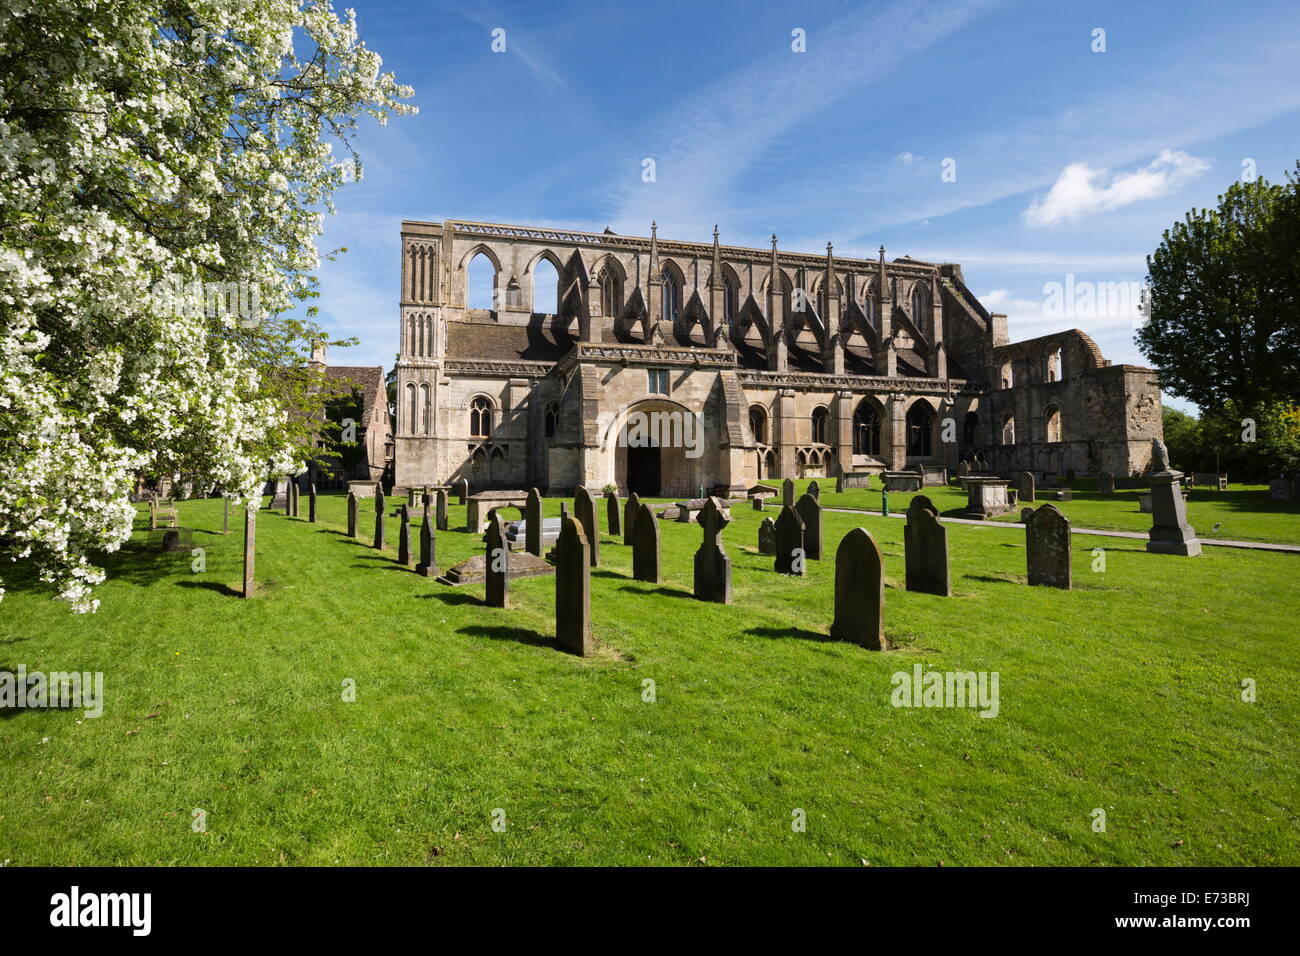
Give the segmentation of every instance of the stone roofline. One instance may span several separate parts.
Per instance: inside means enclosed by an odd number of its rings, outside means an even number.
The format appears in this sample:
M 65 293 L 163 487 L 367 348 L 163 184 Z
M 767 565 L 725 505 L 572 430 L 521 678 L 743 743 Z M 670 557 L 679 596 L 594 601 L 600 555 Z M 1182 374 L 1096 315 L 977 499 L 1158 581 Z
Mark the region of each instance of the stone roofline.
M 445 227 L 450 226 L 455 233 L 486 239 L 520 240 L 599 248 L 619 248 L 649 254 L 651 238 L 565 229 L 523 226 L 448 219 L 441 223 L 403 220 L 400 227 L 403 236 L 434 238 L 442 236 Z M 958 265 L 951 263 L 930 263 L 908 257 L 899 257 L 886 262 L 891 274 L 912 277 L 950 275 L 954 269 L 961 273 Z M 656 237 L 655 242 L 660 255 L 670 256 L 675 253 L 693 257 L 710 258 L 713 251 L 712 243 L 695 243 Z M 721 244 L 717 248 L 724 259 L 770 262 L 772 249 Z M 780 262 L 824 269 L 827 254 L 782 251 L 778 246 L 777 257 Z M 879 268 L 879 260 L 834 255 L 836 269 L 849 268 L 868 272 Z

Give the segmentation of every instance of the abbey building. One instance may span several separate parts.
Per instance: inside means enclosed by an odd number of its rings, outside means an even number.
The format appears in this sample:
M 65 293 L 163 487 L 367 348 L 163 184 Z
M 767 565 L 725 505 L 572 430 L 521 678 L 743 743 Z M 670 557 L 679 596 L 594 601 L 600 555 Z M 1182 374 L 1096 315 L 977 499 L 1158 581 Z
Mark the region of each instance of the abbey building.
M 473 489 L 530 487 L 566 494 L 578 485 L 658 496 L 741 495 L 756 482 L 783 477 L 853 475 L 974 463 L 978 471 L 1137 475 L 1148 466 L 1152 438 L 1162 435 L 1160 395 L 1153 370 L 1107 362 L 1089 336 L 1076 328 L 1012 344 L 1004 315 L 988 312 L 965 285 L 960 265 L 899 258 L 858 259 L 785 251 L 721 245 L 660 239 L 652 223 L 649 238 L 447 220 L 402 223 L 401 330 L 393 482 L 402 487 L 467 479 Z M 690 417 L 703 439 L 692 444 L 626 442 L 628 419 L 659 412 L 664 419 Z M 477 259 L 494 273 L 491 308 L 468 308 L 469 270 Z M 543 261 L 556 290 L 534 288 Z M 553 312 L 534 312 L 535 293 L 553 303 Z

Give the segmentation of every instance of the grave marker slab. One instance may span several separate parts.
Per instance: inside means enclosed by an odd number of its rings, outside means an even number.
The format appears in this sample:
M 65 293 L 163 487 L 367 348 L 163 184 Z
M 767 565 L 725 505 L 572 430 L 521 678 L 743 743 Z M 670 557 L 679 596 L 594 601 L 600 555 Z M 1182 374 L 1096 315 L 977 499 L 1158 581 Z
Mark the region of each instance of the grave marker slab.
M 632 543 L 633 553 L 633 576 L 635 580 L 658 583 L 660 579 L 660 532 L 659 525 L 648 505 L 642 505 L 635 526 Z
M 634 525 L 641 512 L 641 502 L 638 494 L 634 491 L 629 497 L 624 507 L 623 516 L 623 545 L 632 545 L 634 541 Z
M 793 479 L 787 478 L 782 481 L 782 502 L 783 506 L 789 506 L 793 507 L 795 503 L 795 489 Z
M 595 503 L 587 489 L 579 484 L 575 492 L 574 513 L 576 519 L 582 524 L 584 535 L 588 544 L 591 567 L 599 566 L 599 532 L 597 522 Z
M 776 555 L 776 537 L 775 524 L 769 516 L 763 519 L 759 527 L 758 536 L 758 552 L 763 555 Z
M 525 504 L 525 550 L 529 553 L 540 557 L 542 553 L 542 540 L 543 524 L 542 499 L 539 490 L 533 487 L 529 492 L 528 498 Z
M 448 495 L 446 489 L 439 488 L 436 492 L 435 505 L 435 526 L 438 531 L 449 531 L 448 505 Z
M 469 494 L 469 490 L 468 481 L 463 478 L 456 484 L 456 490 L 459 500 L 459 505 L 465 505 Z
M 498 512 L 494 510 L 488 514 L 488 529 L 484 537 L 485 546 L 486 605 L 492 607 L 509 608 L 509 567 L 510 553 L 502 520 Z
M 315 483 L 313 481 L 309 486 L 309 523 L 317 523 L 317 491 Z
M 419 561 L 416 567 L 416 573 L 426 577 L 433 578 L 437 577 L 438 571 L 436 560 L 436 538 L 432 519 L 430 513 L 426 510 L 423 515 L 420 531 L 419 542 Z
M 804 528 L 802 520 L 792 505 L 784 505 L 775 523 L 775 553 L 774 568 L 778 573 L 800 575 L 805 573 L 804 563 L 805 559 L 803 538 Z
M 1107 472 L 1101 472 L 1098 478 L 1098 487 L 1099 493 L 1106 494 L 1111 494 L 1115 493 L 1115 477 L 1113 473 Z
M 585 539 L 581 523 L 565 514 L 555 550 L 556 562 L 555 587 L 556 641 L 561 649 L 582 656 L 590 656 L 596 650 L 591 627 L 590 587 L 590 548 Z
M 347 501 L 347 532 L 349 537 L 357 538 L 358 532 L 358 499 L 355 492 L 349 490 Z
M 803 544 L 805 556 L 808 560 L 822 560 L 822 507 L 817 498 L 805 493 L 799 500 L 796 506 L 796 510 L 804 527 L 803 536 Z
M 385 546 L 385 499 L 382 490 L 377 489 L 375 499 L 375 523 L 373 545 L 376 550 L 383 550 Z
M 1045 504 L 1036 510 L 1026 523 L 1026 541 L 1028 580 L 1029 585 L 1070 589 L 1072 584 L 1071 575 L 1071 534 L 1069 521 L 1053 504 Z
M 612 536 L 621 536 L 621 516 L 619 499 L 616 493 L 612 491 L 606 491 L 604 495 L 606 505 L 608 534 Z
M 820 487 L 817 481 L 812 480 L 806 493 L 816 500 L 820 502 Z
M 1025 471 L 1019 474 L 1018 479 L 1018 493 L 1019 501 L 1023 503 L 1034 503 L 1036 491 L 1035 478 L 1031 472 Z
M 408 567 L 411 563 L 411 542 L 409 512 L 409 506 L 405 504 L 400 509 L 399 537 L 397 562 L 402 565 Z
M 837 550 L 835 563 L 834 618 L 830 631 L 831 638 L 853 642 L 873 650 L 885 650 L 887 646 L 883 625 L 884 585 L 882 556 L 878 546 L 868 531 L 860 527 L 852 530 L 843 538 Z
M 905 560 L 905 590 L 951 597 L 947 533 L 947 529 L 939 520 L 937 514 L 925 496 L 917 495 L 909 505 L 904 530 Z

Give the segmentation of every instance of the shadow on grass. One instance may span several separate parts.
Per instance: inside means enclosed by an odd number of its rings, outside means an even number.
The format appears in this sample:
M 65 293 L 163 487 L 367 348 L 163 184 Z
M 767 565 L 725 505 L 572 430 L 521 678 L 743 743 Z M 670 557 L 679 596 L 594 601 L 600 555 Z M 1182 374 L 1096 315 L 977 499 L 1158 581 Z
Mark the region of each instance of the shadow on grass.
M 482 603 L 480 599 L 471 594 L 462 592 L 441 590 L 426 594 L 415 595 L 419 599 L 431 599 L 438 600 L 447 605 L 462 605 L 473 604 L 478 605 Z
M 800 628 L 784 628 L 757 627 L 747 629 L 742 633 L 774 639 L 792 639 L 809 640 L 823 642 L 835 642 L 829 635 Z
M 629 591 L 644 594 L 655 594 L 673 597 L 681 597 L 694 599 L 694 594 L 685 590 L 663 586 L 652 588 L 640 587 L 629 584 L 618 588 L 622 591 Z
M 228 585 L 219 582 L 205 581 L 197 581 L 181 580 L 175 582 L 176 586 L 188 588 L 196 588 L 210 590 L 227 596 L 242 597 L 242 592 Z
M 523 628 L 504 626 L 473 625 L 458 629 L 457 633 L 475 637 L 483 637 L 494 640 L 511 641 L 532 646 L 547 647 L 554 647 L 554 640 L 535 631 Z
M 985 575 L 964 575 L 963 579 L 990 583 L 1007 584 L 1020 586 L 1025 584 L 1025 578 L 1007 577 L 1000 577 Z

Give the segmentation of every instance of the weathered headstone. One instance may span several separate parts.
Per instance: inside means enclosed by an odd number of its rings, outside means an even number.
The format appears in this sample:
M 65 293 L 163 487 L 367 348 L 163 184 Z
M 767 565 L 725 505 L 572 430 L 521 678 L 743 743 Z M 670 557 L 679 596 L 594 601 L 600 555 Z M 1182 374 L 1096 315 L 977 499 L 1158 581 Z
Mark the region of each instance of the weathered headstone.
M 694 596 L 698 600 L 727 604 L 731 601 L 731 564 L 722 544 L 721 533 L 729 522 L 716 498 L 710 497 L 699 517 L 699 523 L 703 531 L 703 542 L 694 555 Z
M 417 503 L 416 497 L 417 493 L 417 488 L 414 486 L 409 486 L 407 490 L 407 500 L 406 505 L 408 509 L 414 508 Z
M 835 492 L 839 494 L 843 493 L 845 488 L 843 475 L 841 474 L 836 476 L 835 488 Z
M 284 504 L 284 512 L 285 516 L 292 516 L 294 513 L 294 492 L 296 487 L 296 483 L 292 477 L 287 477 Z
M 795 502 L 795 489 L 793 480 L 789 478 L 785 478 L 782 484 L 782 502 L 783 506 L 793 506 Z
M 1071 534 L 1069 521 L 1053 504 L 1045 504 L 1036 510 L 1026 523 L 1026 540 L 1028 583 L 1032 586 L 1045 586 L 1071 589 Z
M 590 565 L 594 567 L 599 565 L 599 532 L 597 521 L 595 504 L 590 494 L 584 486 L 578 485 L 575 492 L 574 516 L 582 524 L 585 537 L 588 543 Z
M 760 512 L 764 510 L 764 498 L 760 496 L 751 496 L 752 510 Z
M 917 495 L 909 505 L 904 530 L 906 590 L 943 596 L 951 596 L 947 534 L 947 529 L 941 523 L 927 496 Z
M 819 501 L 820 499 L 820 487 L 817 480 L 811 481 L 807 490 L 807 494 Z
M 430 515 L 431 511 L 431 507 L 433 499 L 431 490 L 426 485 L 426 489 L 421 495 L 421 503 L 424 516 L 425 515 Z
M 435 526 L 437 531 L 445 531 L 449 530 L 448 506 L 448 495 L 446 489 L 439 488 L 436 492 L 435 505 Z
M 1036 488 L 1034 475 L 1031 472 L 1026 471 L 1019 473 L 1018 482 L 1018 497 L 1020 502 L 1025 503 L 1031 503 L 1035 501 Z
M 431 578 L 438 576 L 438 569 L 436 561 L 436 538 L 432 518 L 429 512 L 425 510 L 421 524 L 419 542 L 419 561 L 416 567 L 417 574 Z
M 317 523 L 317 491 L 315 483 L 313 481 L 309 486 L 309 523 Z
M 565 514 L 555 549 L 556 562 L 555 585 L 556 641 L 561 649 L 583 656 L 589 656 L 596 650 L 591 628 L 589 547 L 585 539 L 581 523 Z
M 1163 471 L 1152 474 L 1150 499 L 1152 520 L 1147 547 L 1148 552 L 1186 556 L 1198 556 L 1201 552 L 1201 543 L 1196 536 L 1195 530 L 1187 521 L 1185 500 L 1180 487 L 1181 472 L 1167 468 Z
M 619 498 L 613 490 L 605 492 L 604 496 L 606 504 L 607 518 L 607 531 L 610 536 L 621 536 L 621 515 Z
M 648 505 L 642 505 L 633 534 L 632 549 L 633 579 L 658 584 L 660 573 L 660 532 L 659 525 Z
M 465 505 L 469 494 L 469 488 L 467 479 L 462 478 L 456 485 L 456 489 L 460 505 Z
M 1113 494 L 1115 491 L 1115 476 L 1109 472 L 1101 472 L 1098 478 L 1098 487 L 1099 493 L 1108 494 Z
M 805 493 L 799 500 L 796 506 L 796 510 L 804 527 L 803 534 L 803 545 L 806 558 L 810 560 L 822 560 L 822 507 L 817 498 Z
M 383 491 L 377 488 L 375 498 L 375 523 L 373 545 L 376 550 L 383 550 L 385 546 L 385 499 Z
M 641 512 L 641 502 L 638 494 L 634 491 L 629 497 L 624 507 L 623 514 L 623 545 L 632 545 L 634 541 L 634 525 Z
M 804 529 L 803 522 L 793 506 L 784 504 L 775 524 L 775 553 L 774 568 L 778 573 L 800 575 L 805 574 Z
M 256 517 L 256 508 L 251 500 L 245 504 L 244 539 L 244 564 L 242 588 L 242 598 L 249 598 L 253 597 L 254 587 Z
M 836 553 L 834 600 L 834 619 L 829 633 L 833 639 L 849 641 L 874 650 L 884 650 L 887 646 L 883 625 L 884 586 L 882 557 L 879 547 L 866 529 L 860 527 L 852 530 L 843 538 Z
M 404 504 L 400 510 L 398 553 L 397 560 L 399 564 L 409 567 L 411 563 L 410 515 L 409 506 Z
M 489 607 L 509 608 L 509 562 L 510 554 L 501 515 L 494 509 L 489 513 L 487 531 L 484 537 L 486 548 L 486 591 L 485 602 Z
M 358 533 L 358 499 L 355 492 L 349 491 L 347 501 L 347 532 L 349 537 L 356 537 Z
M 761 555 L 775 555 L 776 551 L 775 524 L 770 517 L 763 519 L 759 527 L 758 536 L 758 550 Z
M 533 487 L 529 492 L 528 499 L 525 505 L 525 551 L 538 557 L 542 555 L 543 516 L 542 505 L 542 499 L 539 490 Z

